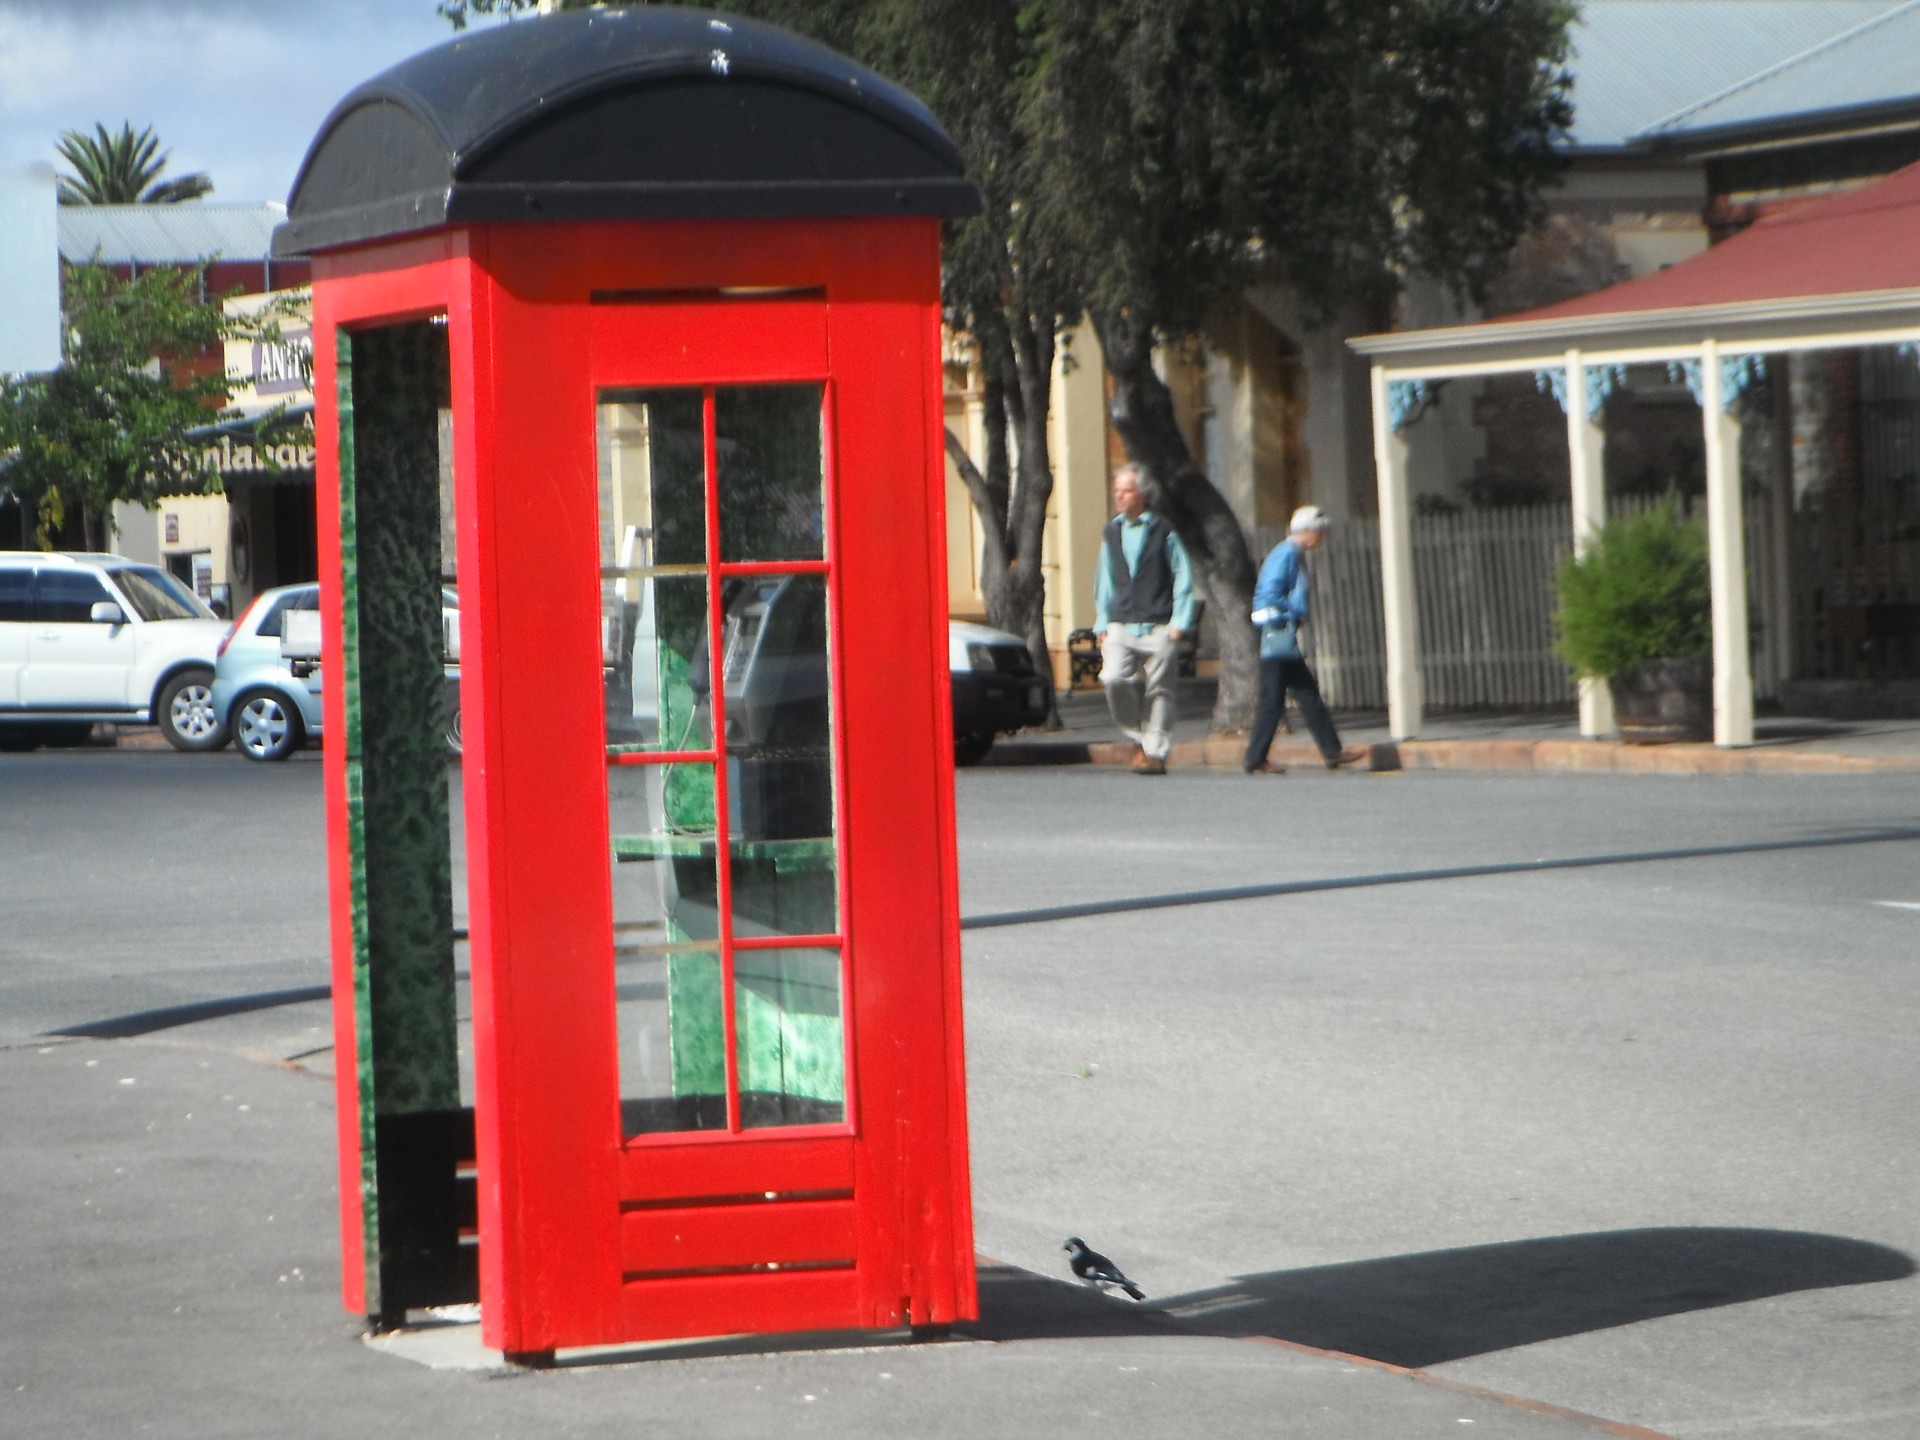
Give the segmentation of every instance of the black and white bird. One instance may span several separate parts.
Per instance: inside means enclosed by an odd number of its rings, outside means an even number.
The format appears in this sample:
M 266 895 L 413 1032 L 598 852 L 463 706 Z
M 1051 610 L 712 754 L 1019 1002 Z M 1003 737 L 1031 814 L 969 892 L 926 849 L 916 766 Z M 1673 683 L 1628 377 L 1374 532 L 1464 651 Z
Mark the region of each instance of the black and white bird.
M 1137 1302 L 1145 1299 L 1144 1293 L 1106 1256 L 1089 1248 L 1080 1237 L 1070 1237 L 1062 1248 L 1070 1254 L 1070 1265 L 1074 1274 L 1084 1282 L 1103 1291 L 1118 1287 Z

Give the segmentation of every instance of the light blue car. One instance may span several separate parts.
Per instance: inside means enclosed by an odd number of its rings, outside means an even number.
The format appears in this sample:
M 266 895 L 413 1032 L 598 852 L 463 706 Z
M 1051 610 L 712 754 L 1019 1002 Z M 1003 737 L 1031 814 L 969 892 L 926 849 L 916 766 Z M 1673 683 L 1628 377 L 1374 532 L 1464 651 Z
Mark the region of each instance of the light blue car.
M 315 661 L 288 658 L 281 649 L 290 613 L 319 611 L 320 587 L 312 583 L 271 589 L 260 593 L 234 623 L 219 648 L 211 691 L 212 713 L 227 718 L 236 750 L 254 761 L 282 761 L 322 732 L 322 667 Z M 446 742 L 452 754 L 462 751 L 458 663 L 446 665 Z M 450 589 L 442 591 L 449 654 L 457 660 L 457 595 Z

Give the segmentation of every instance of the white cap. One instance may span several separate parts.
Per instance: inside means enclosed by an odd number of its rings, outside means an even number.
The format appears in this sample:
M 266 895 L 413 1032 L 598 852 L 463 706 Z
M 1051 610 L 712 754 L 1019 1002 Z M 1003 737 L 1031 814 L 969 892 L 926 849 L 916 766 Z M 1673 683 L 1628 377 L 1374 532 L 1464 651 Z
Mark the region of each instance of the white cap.
M 1295 533 L 1311 530 L 1325 530 L 1329 524 L 1328 518 L 1317 505 L 1303 505 L 1292 514 L 1289 526 L 1289 533 Z

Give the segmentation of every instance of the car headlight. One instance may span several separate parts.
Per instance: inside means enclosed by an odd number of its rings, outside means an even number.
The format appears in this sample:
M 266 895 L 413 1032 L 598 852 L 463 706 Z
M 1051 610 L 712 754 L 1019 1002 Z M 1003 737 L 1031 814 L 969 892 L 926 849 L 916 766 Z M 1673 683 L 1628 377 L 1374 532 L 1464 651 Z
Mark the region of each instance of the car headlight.
M 998 669 L 990 646 L 978 643 L 968 643 L 967 648 L 969 667 L 972 671 L 992 673 Z

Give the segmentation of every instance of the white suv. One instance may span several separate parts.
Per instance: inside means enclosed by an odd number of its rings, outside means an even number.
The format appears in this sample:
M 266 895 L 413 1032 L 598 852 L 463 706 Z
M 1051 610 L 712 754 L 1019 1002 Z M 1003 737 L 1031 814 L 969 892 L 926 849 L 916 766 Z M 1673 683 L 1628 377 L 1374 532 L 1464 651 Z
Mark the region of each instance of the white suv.
M 155 723 L 171 744 L 182 750 L 214 750 L 228 743 L 227 726 L 212 708 L 210 691 L 217 648 L 228 627 L 165 570 L 108 554 L 18 552 L 0 552 L 0 750 L 28 750 L 42 744 L 80 743 L 94 722 Z

